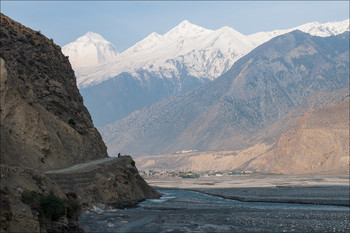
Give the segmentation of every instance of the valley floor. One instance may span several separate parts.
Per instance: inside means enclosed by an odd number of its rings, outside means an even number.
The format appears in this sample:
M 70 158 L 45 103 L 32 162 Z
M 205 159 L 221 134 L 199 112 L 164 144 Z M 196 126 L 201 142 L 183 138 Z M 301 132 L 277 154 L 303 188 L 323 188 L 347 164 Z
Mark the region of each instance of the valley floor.
M 295 175 L 267 175 L 252 174 L 248 175 L 239 175 L 220 177 L 215 176 L 203 177 L 196 179 L 186 179 L 174 177 L 155 176 L 151 177 L 145 177 L 146 182 L 154 187 L 163 188 L 187 189 L 235 200 L 253 202 L 270 202 L 291 203 L 312 204 L 335 205 L 350 206 L 350 192 L 349 188 L 350 182 L 349 175 L 330 176 L 324 175 L 319 176 Z
M 203 177 L 196 179 L 187 179 L 163 177 L 147 177 L 147 182 L 156 187 L 158 191 L 164 194 L 160 199 L 147 200 L 140 203 L 134 208 L 118 209 L 111 208 L 107 209 L 99 208 L 92 209 L 81 215 L 79 222 L 87 232 L 311 232 L 349 232 L 350 228 L 349 187 L 349 176 L 292 176 L 270 175 L 255 175 L 250 175 L 223 177 Z

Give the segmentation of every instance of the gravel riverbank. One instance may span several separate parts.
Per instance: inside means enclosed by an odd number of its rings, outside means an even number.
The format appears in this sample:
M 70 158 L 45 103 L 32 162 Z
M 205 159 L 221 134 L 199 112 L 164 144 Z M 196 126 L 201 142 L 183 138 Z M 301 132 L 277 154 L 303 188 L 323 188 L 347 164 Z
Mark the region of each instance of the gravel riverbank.
M 212 177 L 201 179 L 182 180 L 178 179 L 146 179 L 153 185 L 158 184 L 157 190 L 164 194 L 160 199 L 147 200 L 140 203 L 135 208 L 117 209 L 112 209 L 100 211 L 90 210 L 80 216 L 79 222 L 87 232 L 350 232 L 349 186 L 347 177 L 329 177 L 317 178 L 313 177 L 249 176 L 245 177 Z M 313 203 L 318 205 L 311 205 L 306 203 Z
M 208 194 L 231 199 L 248 202 L 294 203 L 303 204 L 327 205 L 350 206 L 350 191 L 349 187 L 350 183 L 349 176 L 329 176 L 325 175 L 321 176 L 276 175 L 261 175 L 253 174 L 251 175 L 232 176 L 220 177 L 201 177 L 198 179 L 185 179 L 169 177 L 146 177 L 146 181 L 152 186 L 159 188 L 174 188 L 192 190 Z
M 336 206 L 296 204 L 290 204 L 255 202 L 242 202 L 218 197 L 187 190 L 176 190 L 158 189 L 165 195 L 160 199 L 150 200 L 140 203 L 136 208 L 116 209 L 112 209 L 98 212 L 91 210 L 85 213 L 80 217 L 79 222 L 87 232 L 350 232 L 350 226 L 349 215 L 350 210 L 348 207 Z
M 153 209 L 137 208 L 124 210 L 115 214 L 105 215 L 96 215 L 84 216 L 81 220 L 82 223 L 87 222 L 96 222 L 91 226 L 84 225 L 87 232 L 349 232 L 349 213 L 346 211 L 334 211 L 330 210 L 326 211 L 292 210 L 273 210 L 236 207 L 234 208 L 206 209 Z
M 316 205 L 324 205 L 345 206 L 350 207 L 349 187 L 345 186 L 311 186 L 307 187 L 303 186 L 283 186 L 279 187 L 255 188 L 225 188 L 213 189 L 203 188 L 205 189 L 197 188 L 193 189 L 193 190 L 212 195 L 225 198 L 247 202 L 258 202 L 281 203 L 311 204 Z

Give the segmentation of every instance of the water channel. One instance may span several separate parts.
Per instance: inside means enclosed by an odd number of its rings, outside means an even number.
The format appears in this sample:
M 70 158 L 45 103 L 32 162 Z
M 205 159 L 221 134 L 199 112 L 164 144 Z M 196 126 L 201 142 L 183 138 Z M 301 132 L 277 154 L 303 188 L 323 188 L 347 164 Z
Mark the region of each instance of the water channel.
M 341 206 L 298 204 L 275 203 L 259 202 L 243 202 L 219 197 L 188 190 L 166 189 L 158 189 L 164 195 L 159 199 L 150 199 L 139 203 L 135 208 L 115 209 L 111 207 L 95 207 L 82 214 L 79 219 L 80 223 L 87 232 L 255 232 L 263 231 L 278 232 L 323 231 L 334 232 L 347 232 L 350 226 L 349 219 L 350 208 Z

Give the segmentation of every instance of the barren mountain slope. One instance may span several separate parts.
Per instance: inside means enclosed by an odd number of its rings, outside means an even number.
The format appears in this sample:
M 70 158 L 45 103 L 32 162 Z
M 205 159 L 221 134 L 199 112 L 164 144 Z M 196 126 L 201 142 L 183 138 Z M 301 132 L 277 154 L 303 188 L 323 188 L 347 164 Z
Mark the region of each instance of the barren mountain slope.
M 277 146 L 274 150 L 269 152 L 250 163 L 247 167 L 256 169 L 260 171 L 266 171 L 278 173 L 296 173 L 300 174 L 309 173 L 349 173 L 349 98 L 344 102 L 312 110 L 306 113 L 301 117 L 295 120 L 281 136 Z
M 343 94 L 333 99 L 334 93 L 318 94 L 307 100 L 303 108 L 297 109 L 290 113 L 288 117 L 268 127 L 262 134 L 251 140 L 258 142 L 254 145 L 240 150 L 224 151 L 190 152 L 164 155 L 144 156 L 140 157 L 135 160 L 139 168 L 143 170 L 184 171 L 229 171 L 234 170 L 239 171 L 243 171 L 247 170 L 259 172 L 293 174 L 297 173 L 302 174 L 348 174 L 349 168 L 349 97 Z M 322 96 L 328 96 L 329 101 L 330 100 L 335 102 L 327 105 L 327 101 L 321 103 L 323 99 L 319 98 L 319 103 L 316 103 L 314 98 Z M 309 104 L 315 106 L 324 104 L 325 106 L 306 111 Z M 301 110 L 305 112 L 302 116 L 294 118 Z M 282 129 L 284 133 L 279 133 Z
M 151 154 L 167 154 L 182 150 L 196 150 L 200 151 L 215 150 L 233 150 L 242 149 L 254 144 L 247 144 L 249 138 L 284 117 L 292 110 L 298 107 L 310 96 L 320 91 L 334 91 L 348 86 L 349 68 L 349 33 L 324 38 L 311 36 L 298 30 L 290 33 L 277 37 L 260 46 L 247 55 L 236 62 L 230 70 L 211 83 L 196 89 L 182 96 L 173 97 L 153 105 L 149 108 L 138 111 L 115 123 L 101 128 L 102 134 L 107 144 L 111 155 L 115 155 L 119 152 L 133 154 L 137 156 Z
M 269 150 L 273 146 L 264 143 L 260 143 L 253 146 L 241 150 L 227 151 L 215 151 L 195 152 L 181 153 L 162 155 L 154 155 L 142 156 L 136 159 L 135 162 L 140 170 L 170 171 L 192 171 L 196 172 L 211 171 L 230 171 L 234 170 L 239 171 L 247 162 L 255 159 Z

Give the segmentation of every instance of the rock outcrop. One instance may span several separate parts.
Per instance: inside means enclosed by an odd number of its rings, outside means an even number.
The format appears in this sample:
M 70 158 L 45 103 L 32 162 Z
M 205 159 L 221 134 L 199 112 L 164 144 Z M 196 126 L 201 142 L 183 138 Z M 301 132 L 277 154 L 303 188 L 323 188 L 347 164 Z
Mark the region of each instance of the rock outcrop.
M 77 194 L 83 205 L 90 205 L 94 203 L 111 203 L 118 206 L 133 205 L 147 198 L 155 198 L 159 197 L 159 193 L 149 186 L 139 174 L 134 161 L 130 156 L 120 156 L 122 157 L 112 159 L 100 164 L 90 166 L 83 168 L 72 170 L 65 169 L 61 171 L 48 172 L 45 174 L 58 184 L 65 193 L 73 192 Z
M 25 166 L 43 170 L 55 169 L 69 166 L 84 161 L 107 157 L 106 147 L 100 135 L 93 125 L 90 114 L 83 104 L 83 100 L 77 88 L 75 76 L 68 59 L 61 53 L 61 48 L 40 33 L 32 30 L 20 24 L 1 14 L 1 30 L 0 41 L 1 51 L 0 55 L 1 63 L 1 163 L 19 166 Z

